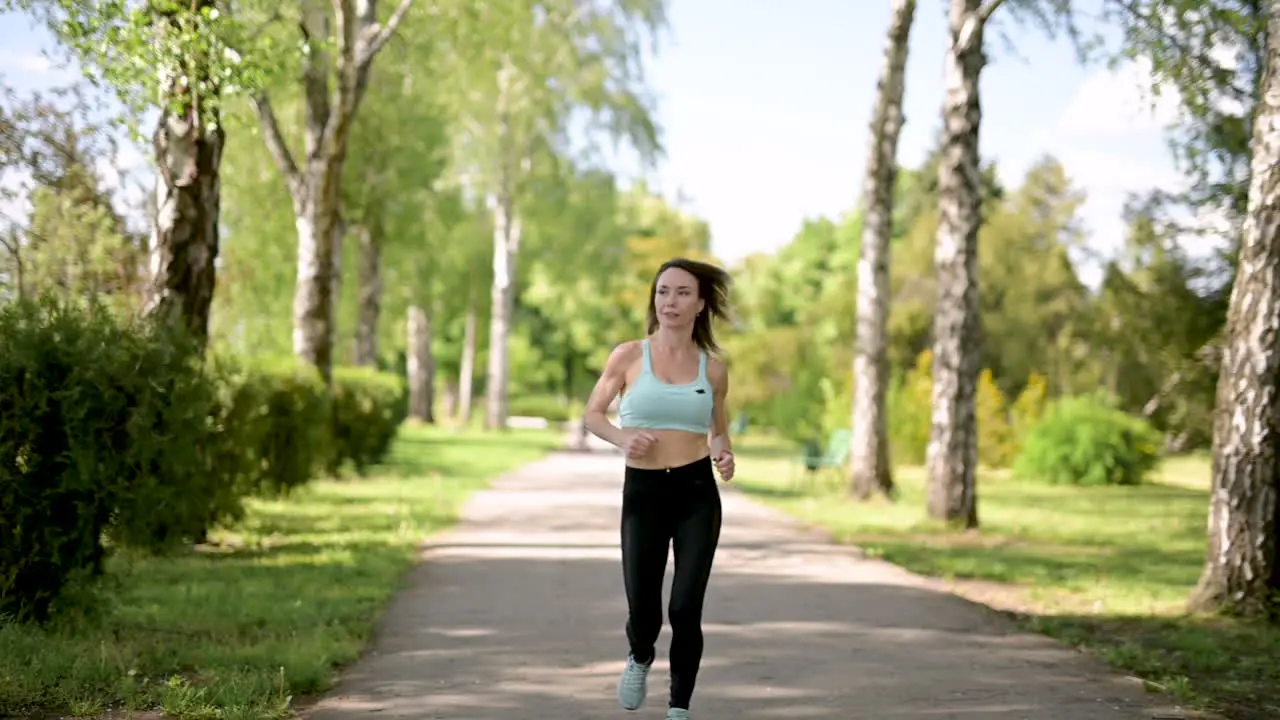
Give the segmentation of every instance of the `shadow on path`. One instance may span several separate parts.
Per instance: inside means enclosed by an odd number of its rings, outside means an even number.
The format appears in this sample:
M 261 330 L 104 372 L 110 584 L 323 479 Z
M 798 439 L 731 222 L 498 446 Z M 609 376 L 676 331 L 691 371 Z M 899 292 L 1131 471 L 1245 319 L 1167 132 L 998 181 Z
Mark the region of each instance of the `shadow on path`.
M 1155 709 L 1168 704 L 1077 653 L 1040 636 L 1022 633 L 992 611 L 937 591 L 898 568 L 829 544 L 723 485 L 725 528 L 705 612 L 706 653 L 693 706 L 694 718 L 830 718 L 834 720 L 1131 720 L 1161 716 Z M 559 454 L 507 476 L 471 502 L 458 528 L 431 539 L 407 589 L 391 604 L 372 652 L 347 671 L 339 687 L 306 713 L 314 720 L 349 720 L 366 717 L 465 720 L 581 720 L 603 718 L 663 718 L 665 710 L 667 628 L 663 629 L 647 707 L 631 714 L 619 708 L 613 686 L 625 656 L 625 608 L 617 542 L 621 459 L 615 455 Z

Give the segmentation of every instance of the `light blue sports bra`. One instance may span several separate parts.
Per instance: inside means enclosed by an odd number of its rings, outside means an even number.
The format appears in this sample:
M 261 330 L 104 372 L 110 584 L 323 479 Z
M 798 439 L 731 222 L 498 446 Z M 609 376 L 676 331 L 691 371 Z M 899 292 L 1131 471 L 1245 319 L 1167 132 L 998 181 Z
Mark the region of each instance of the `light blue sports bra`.
M 714 405 L 713 388 L 706 375 L 707 357 L 705 350 L 700 352 L 698 377 L 693 382 L 686 384 L 669 384 L 662 381 L 653 373 L 649 342 L 647 338 L 642 341 L 643 353 L 642 370 L 632 385 L 627 388 L 619 405 L 619 420 L 622 428 L 665 429 L 705 434 L 710 430 Z

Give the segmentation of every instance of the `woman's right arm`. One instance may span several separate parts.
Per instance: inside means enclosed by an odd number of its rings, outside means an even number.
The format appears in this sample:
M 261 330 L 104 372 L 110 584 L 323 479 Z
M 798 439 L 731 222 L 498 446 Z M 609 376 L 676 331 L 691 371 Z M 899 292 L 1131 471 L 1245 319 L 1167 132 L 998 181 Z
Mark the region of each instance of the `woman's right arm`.
M 635 360 L 639 345 L 635 340 L 618 345 L 611 353 L 605 367 L 591 393 L 585 412 L 585 424 L 588 431 L 600 438 L 620 448 L 626 445 L 628 433 L 614 425 L 608 418 L 607 414 L 609 406 L 625 385 L 627 370 Z

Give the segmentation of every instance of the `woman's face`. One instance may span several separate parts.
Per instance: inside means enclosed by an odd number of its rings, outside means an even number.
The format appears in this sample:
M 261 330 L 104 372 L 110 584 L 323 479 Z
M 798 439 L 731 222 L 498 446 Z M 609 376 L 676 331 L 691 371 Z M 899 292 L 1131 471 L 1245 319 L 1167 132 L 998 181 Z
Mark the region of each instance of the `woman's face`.
M 664 271 L 657 279 L 654 300 L 654 308 L 661 327 L 678 328 L 691 327 L 697 315 L 705 305 L 698 292 L 698 283 L 696 277 L 687 271 L 673 267 Z

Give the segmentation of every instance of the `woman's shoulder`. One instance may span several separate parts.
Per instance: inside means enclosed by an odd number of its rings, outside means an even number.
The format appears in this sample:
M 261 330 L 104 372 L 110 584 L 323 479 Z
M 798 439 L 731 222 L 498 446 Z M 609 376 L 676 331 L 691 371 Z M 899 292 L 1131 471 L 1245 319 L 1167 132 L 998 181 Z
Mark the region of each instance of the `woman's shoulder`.
M 708 377 L 713 380 L 717 380 L 728 376 L 728 366 L 718 353 L 706 351 L 706 365 Z
M 616 345 L 612 350 L 607 362 L 611 365 L 615 364 L 628 365 L 641 357 L 643 350 L 644 338 L 636 338 L 638 339 L 626 340 Z

